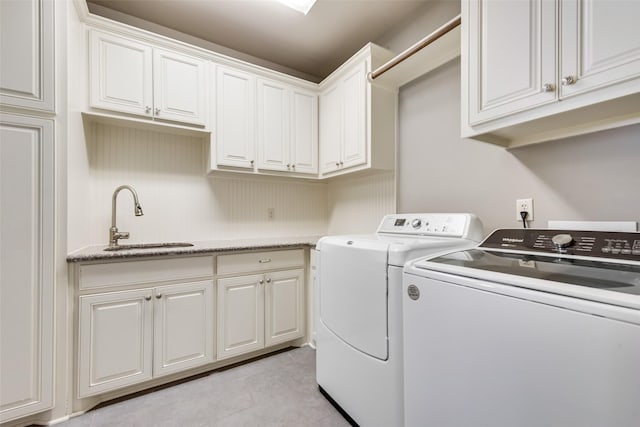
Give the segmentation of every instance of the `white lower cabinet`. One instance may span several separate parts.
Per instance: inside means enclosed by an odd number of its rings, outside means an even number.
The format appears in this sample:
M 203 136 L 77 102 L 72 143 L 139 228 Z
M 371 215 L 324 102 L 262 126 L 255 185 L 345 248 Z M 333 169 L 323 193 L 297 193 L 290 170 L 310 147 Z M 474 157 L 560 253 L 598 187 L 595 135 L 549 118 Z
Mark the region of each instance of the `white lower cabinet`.
M 231 271 L 252 273 L 217 279 L 217 359 L 224 359 L 294 340 L 304 336 L 304 268 L 294 268 L 277 271 L 266 271 L 269 267 L 286 266 L 303 266 L 303 250 L 294 250 L 220 256 L 218 260 L 218 272 Z
M 138 283 L 138 289 L 96 293 L 109 285 L 95 288 L 92 281 L 80 279 L 80 289 L 90 289 L 91 293 L 78 297 L 78 398 L 93 396 L 213 362 L 214 358 L 214 280 L 203 280 L 183 281 L 154 287 L 144 281 L 145 275 L 143 270 L 131 278 L 131 284 Z M 118 282 L 117 274 L 123 264 L 143 264 L 148 261 L 130 263 L 98 264 L 92 265 L 102 269 L 104 276 Z M 204 268 L 209 263 L 211 276 L 213 272 L 212 257 L 204 257 L 199 260 Z M 193 265 L 193 259 L 184 258 L 185 265 Z M 152 271 L 147 271 L 149 279 L 156 274 Z M 85 269 L 86 277 L 91 278 L 89 269 Z M 140 283 L 145 283 L 147 287 L 141 288 Z

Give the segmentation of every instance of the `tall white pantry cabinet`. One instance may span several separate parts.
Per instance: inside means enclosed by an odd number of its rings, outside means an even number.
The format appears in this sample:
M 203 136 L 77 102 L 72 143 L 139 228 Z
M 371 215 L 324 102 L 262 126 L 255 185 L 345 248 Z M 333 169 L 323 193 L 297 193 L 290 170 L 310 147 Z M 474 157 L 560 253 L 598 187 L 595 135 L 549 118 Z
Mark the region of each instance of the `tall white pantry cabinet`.
M 0 423 L 48 410 L 53 406 L 53 365 L 55 249 L 54 228 L 55 161 L 54 106 L 54 0 L 2 0 L 0 4 L 0 151 L 0 404 Z

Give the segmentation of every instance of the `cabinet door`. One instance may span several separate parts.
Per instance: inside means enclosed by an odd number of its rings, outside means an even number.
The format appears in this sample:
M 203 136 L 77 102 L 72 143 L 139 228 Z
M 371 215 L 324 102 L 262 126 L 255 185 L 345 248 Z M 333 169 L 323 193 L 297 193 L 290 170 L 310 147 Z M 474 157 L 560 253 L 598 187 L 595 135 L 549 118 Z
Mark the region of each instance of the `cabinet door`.
M 499 1 L 484 0 L 464 0 L 463 11 L 469 11 L 463 19 L 463 24 L 468 26 L 465 38 L 462 42 L 468 54 L 468 114 L 470 125 L 476 124 L 528 109 L 534 106 L 553 101 L 557 98 L 556 81 L 556 2 L 547 0 Z
M 263 169 L 281 171 L 291 171 L 291 164 L 289 152 L 290 135 L 289 137 L 290 91 L 287 86 L 272 81 L 259 79 L 257 83 L 257 105 L 258 135 L 257 139 L 259 150 L 259 159 L 258 168 Z
M 561 75 L 564 83 L 561 87 L 561 96 L 565 97 L 623 81 L 640 76 L 640 36 L 638 30 L 638 22 L 640 22 L 640 1 L 562 0 L 561 5 Z
M 322 173 L 334 171 L 340 167 L 343 136 L 342 128 L 343 114 L 343 88 L 341 84 L 335 84 L 329 88 L 320 95 L 320 132 L 319 136 L 320 144 L 320 168 Z
M 255 152 L 254 117 L 255 80 L 253 76 L 247 73 L 219 66 L 217 70 L 216 108 L 217 140 L 215 141 L 217 153 L 217 164 L 223 166 L 253 168 Z
M 206 114 L 205 110 L 207 91 L 205 77 L 206 64 L 204 60 L 181 54 L 160 49 L 153 49 L 154 59 L 153 69 L 154 75 L 154 116 L 159 119 L 204 125 Z
M 219 279 L 217 283 L 217 302 L 218 306 L 217 315 L 217 359 L 223 359 L 264 348 L 264 275 L 249 275 L 238 277 Z
M 54 43 L 55 39 L 54 24 L 54 0 L 15 0 L 11 1 L 3 0 L 0 4 L 0 79 L 0 103 L 19 107 L 50 111 L 54 111 L 55 107 L 54 98 Z
M 344 90 L 343 129 L 342 167 L 349 167 L 367 163 L 367 124 L 366 120 L 367 112 L 367 101 L 366 84 L 367 62 L 363 61 L 354 68 L 343 80 Z
M 304 333 L 304 273 L 303 269 L 266 273 L 265 286 L 265 345 L 269 346 L 302 337 Z
M 91 35 L 90 64 L 90 103 L 92 107 L 100 108 L 140 115 L 149 116 L 153 115 L 152 72 L 152 50 L 150 46 L 127 39 L 92 30 Z
M 150 290 L 136 290 L 132 291 L 116 292 L 79 297 L 79 335 L 78 339 L 79 375 L 79 396 L 84 397 L 102 393 L 145 381 L 152 378 L 153 338 L 153 304 Z
M 293 89 L 292 94 L 291 131 L 291 142 L 290 147 L 292 170 L 301 173 L 318 174 L 318 99 L 316 94 L 298 89 Z
M 48 409 L 53 405 L 54 277 L 54 130 L 53 121 L 49 120 L 2 114 L 0 120 L 0 229 L 0 423 Z
M 154 320 L 155 324 L 154 343 L 154 377 L 171 373 L 213 362 L 214 358 L 213 350 L 214 324 L 213 313 L 213 281 L 203 281 L 186 284 L 181 284 L 159 287 L 155 289 L 155 307 Z

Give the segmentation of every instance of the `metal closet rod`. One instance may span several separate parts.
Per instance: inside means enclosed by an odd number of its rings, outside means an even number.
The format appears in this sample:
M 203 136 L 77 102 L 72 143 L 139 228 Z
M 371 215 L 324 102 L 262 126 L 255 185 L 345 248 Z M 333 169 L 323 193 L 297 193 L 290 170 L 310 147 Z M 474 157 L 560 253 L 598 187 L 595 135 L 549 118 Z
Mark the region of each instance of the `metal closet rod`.
M 368 77 L 370 81 L 378 77 L 410 57 L 422 49 L 431 44 L 461 24 L 461 15 L 458 15 L 452 19 L 403 52 L 375 70 L 369 73 Z

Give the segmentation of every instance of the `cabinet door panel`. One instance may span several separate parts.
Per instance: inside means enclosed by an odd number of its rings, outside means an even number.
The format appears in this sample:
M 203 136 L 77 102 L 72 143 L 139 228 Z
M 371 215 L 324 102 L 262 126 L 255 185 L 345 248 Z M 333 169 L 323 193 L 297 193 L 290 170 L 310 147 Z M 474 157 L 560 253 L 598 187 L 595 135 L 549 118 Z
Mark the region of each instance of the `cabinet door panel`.
M 94 31 L 91 33 L 90 102 L 92 107 L 102 108 L 134 114 L 151 116 L 153 104 L 152 85 L 152 50 L 150 46 L 107 34 Z
M 255 145 L 254 120 L 255 78 L 249 74 L 219 66 L 217 70 L 216 108 L 217 141 L 215 141 L 217 153 L 217 165 L 250 168 L 254 168 L 254 149 Z
M 3 0 L 0 4 L 0 79 L 0 103 L 20 107 L 50 111 L 54 111 L 55 107 L 54 98 L 54 42 L 55 38 L 54 29 L 54 0 L 31 0 L 11 1 Z
M 508 1 L 468 1 L 469 18 L 467 40 L 462 41 L 468 45 L 469 65 L 469 120 L 472 125 L 527 109 L 556 99 L 556 15 L 555 2 L 546 0 Z M 548 92 L 542 88 L 545 84 L 551 85 Z
M 182 284 L 160 287 L 155 289 L 155 297 L 154 372 L 154 377 L 213 362 L 213 339 L 214 335 L 213 322 L 213 281 L 204 281 L 187 284 Z
M 304 333 L 304 318 L 303 314 L 304 300 L 304 273 L 302 269 L 278 272 L 266 274 L 265 297 L 265 346 L 273 345 L 302 337 Z
M 367 163 L 367 139 L 366 130 L 367 126 L 366 119 L 367 102 L 366 85 L 367 62 L 362 62 L 348 75 L 344 79 L 344 96 L 343 143 L 342 162 L 341 167 L 349 167 Z
M 151 297 L 151 290 L 137 290 L 79 297 L 79 396 L 83 397 L 98 394 L 130 385 L 152 378 L 153 326 L 152 318 L 153 312 L 152 302 L 145 299 Z
M 54 287 L 54 122 L 50 120 L 2 114 L 0 120 L 0 244 L 0 421 L 1 422 L 49 409 L 53 402 L 53 385 Z
M 203 125 L 205 124 L 205 102 L 206 98 L 205 61 L 193 57 L 159 49 L 154 49 L 154 114 L 156 118 Z
M 289 148 L 289 118 L 290 110 L 289 105 L 290 91 L 283 85 L 274 82 L 263 80 L 258 80 L 257 87 L 258 94 L 257 98 L 258 112 L 258 145 L 260 154 L 258 167 L 262 169 L 282 171 L 290 170 Z
M 264 348 L 264 296 L 263 275 L 249 275 L 218 280 L 217 299 L 218 308 L 217 315 L 217 358 L 222 359 Z
M 341 84 L 336 84 L 325 91 L 320 97 L 320 140 L 321 172 L 324 173 L 336 170 L 340 166 L 343 135 L 342 129 L 343 101 L 343 93 Z
M 574 84 L 562 86 L 561 95 L 568 96 L 640 76 L 640 39 L 637 26 L 640 21 L 640 2 L 628 1 L 564 0 L 562 4 L 562 20 L 561 24 L 562 40 L 561 62 L 562 66 L 561 77 L 572 76 L 577 80 Z
M 316 174 L 318 171 L 318 113 L 317 108 L 318 100 L 315 94 L 294 89 L 292 93 L 291 136 L 291 157 L 295 172 Z

